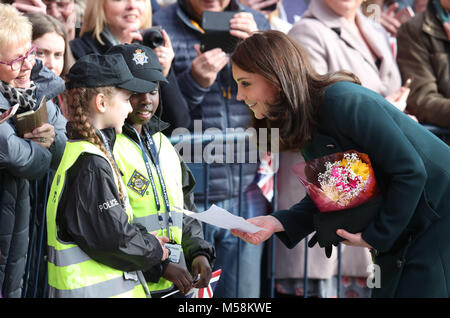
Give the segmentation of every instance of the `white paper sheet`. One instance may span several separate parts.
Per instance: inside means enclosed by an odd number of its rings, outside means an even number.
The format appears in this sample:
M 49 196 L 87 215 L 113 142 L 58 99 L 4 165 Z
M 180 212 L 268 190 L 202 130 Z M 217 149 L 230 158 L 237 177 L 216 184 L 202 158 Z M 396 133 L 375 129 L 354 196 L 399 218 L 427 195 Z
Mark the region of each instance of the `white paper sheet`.
M 228 229 L 234 229 L 250 233 L 255 233 L 262 230 L 266 231 L 266 229 L 256 226 L 247 221 L 243 217 L 239 217 L 213 204 L 209 209 L 203 212 L 198 213 L 190 211 L 183 209 L 183 213 L 193 218 L 197 219 L 201 221 L 221 228 Z

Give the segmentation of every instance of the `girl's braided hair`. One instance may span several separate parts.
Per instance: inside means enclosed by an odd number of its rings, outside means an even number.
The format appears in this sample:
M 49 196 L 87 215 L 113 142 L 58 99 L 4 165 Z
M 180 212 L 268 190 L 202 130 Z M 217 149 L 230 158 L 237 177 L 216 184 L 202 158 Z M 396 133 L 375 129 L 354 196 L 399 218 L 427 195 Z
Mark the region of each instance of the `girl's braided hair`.
M 118 182 L 120 202 L 123 207 L 125 208 L 122 184 L 120 181 L 120 176 L 118 168 L 111 154 L 107 150 L 104 144 L 96 133 L 93 126 L 88 122 L 89 112 L 89 103 L 97 94 L 103 94 L 108 97 L 112 96 L 117 93 L 117 89 L 111 85 L 106 87 L 82 88 L 75 88 L 68 90 L 68 106 L 69 118 L 77 132 L 87 141 L 91 143 L 102 151 L 108 159 L 112 166 Z

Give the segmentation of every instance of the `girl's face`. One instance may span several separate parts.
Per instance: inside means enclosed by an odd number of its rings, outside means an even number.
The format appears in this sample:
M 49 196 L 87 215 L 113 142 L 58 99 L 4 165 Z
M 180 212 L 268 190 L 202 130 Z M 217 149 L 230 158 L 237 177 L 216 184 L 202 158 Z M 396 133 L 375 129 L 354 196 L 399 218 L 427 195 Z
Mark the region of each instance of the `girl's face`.
M 105 96 L 105 101 L 106 111 L 103 117 L 103 127 L 114 127 L 118 135 L 122 132 L 122 127 L 124 124 L 125 120 L 128 116 L 128 114 L 132 112 L 132 108 L 130 103 L 130 99 L 133 93 L 127 90 L 123 89 L 117 88 L 115 93 L 110 96 Z
M 65 43 L 64 38 L 55 32 L 49 32 L 38 38 L 33 41 L 33 45 L 37 46 L 37 52 L 36 57 L 42 60 L 43 64 L 59 77 L 64 67 L 64 63 Z
M 103 5 L 106 20 L 108 26 L 114 34 L 119 34 L 123 31 L 127 29 L 134 31 L 140 29 L 144 22 L 145 16 L 145 0 L 105 0 Z
M 159 89 L 157 88 L 153 91 L 148 93 L 136 94 L 133 95 L 130 100 L 133 111 L 128 117 L 127 121 L 133 125 L 143 125 L 149 122 L 151 118 L 155 113 L 159 105 Z
M 233 64 L 232 68 L 234 80 L 235 80 L 238 86 L 237 100 L 244 101 L 249 108 L 254 112 L 255 118 L 260 119 L 265 118 L 269 108 L 269 104 L 273 103 L 277 100 L 280 90 L 280 89 L 267 80 L 262 76 L 258 74 L 245 72 L 237 66 Z
M 35 62 L 35 51 L 31 51 L 32 47 L 31 43 L 24 44 L 16 44 L 0 47 L 0 60 L 4 63 L 14 64 L 13 69 L 10 65 L 0 64 L 0 79 L 15 88 L 29 88 L 31 84 L 30 75 Z

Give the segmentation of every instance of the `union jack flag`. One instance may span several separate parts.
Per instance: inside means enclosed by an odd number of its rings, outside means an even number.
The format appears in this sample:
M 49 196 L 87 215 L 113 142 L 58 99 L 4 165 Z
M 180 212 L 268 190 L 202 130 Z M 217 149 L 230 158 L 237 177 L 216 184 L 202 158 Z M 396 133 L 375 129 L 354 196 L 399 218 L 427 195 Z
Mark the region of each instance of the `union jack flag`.
M 221 273 L 221 269 L 219 269 L 212 273 L 212 277 L 210 280 L 208 287 L 204 288 L 194 288 L 184 296 L 187 298 L 212 298 L 214 290 L 220 278 Z
M 272 202 L 274 185 L 274 162 L 272 154 L 268 152 L 260 159 L 260 164 L 257 171 L 256 180 L 258 186 L 261 190 L 264 196 L 268 201 L 268 202 Z

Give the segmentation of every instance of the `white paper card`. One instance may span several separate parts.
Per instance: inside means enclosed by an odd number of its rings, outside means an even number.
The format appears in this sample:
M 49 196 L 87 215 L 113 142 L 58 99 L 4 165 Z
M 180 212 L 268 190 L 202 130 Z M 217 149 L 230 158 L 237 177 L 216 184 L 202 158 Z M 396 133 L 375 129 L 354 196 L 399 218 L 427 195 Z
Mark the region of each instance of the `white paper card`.
M 262 230 L 266 231 L 266 229 L 256 226 L 247 221 L 243 217 L 239 217 L 213 204 L 209 209 L 203 212 L 198 213 L 190 211 L 183 209 L 183 213 L 193 218 L 197 219 L 201 221 L 221 228 L 228 229 L 234 229 L 249 233 L 255 233 Z

